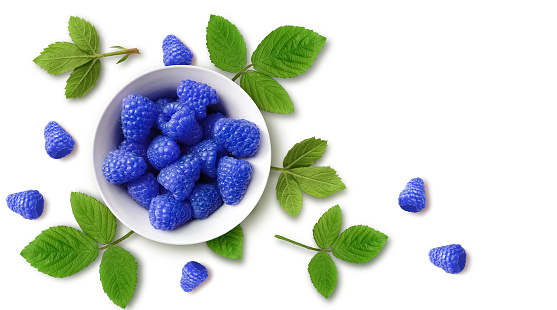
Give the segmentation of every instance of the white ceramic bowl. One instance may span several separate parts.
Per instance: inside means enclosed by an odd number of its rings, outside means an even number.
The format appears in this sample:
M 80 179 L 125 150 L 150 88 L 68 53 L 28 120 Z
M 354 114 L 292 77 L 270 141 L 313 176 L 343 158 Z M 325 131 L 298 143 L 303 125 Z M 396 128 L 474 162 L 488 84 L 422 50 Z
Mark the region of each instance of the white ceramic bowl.
M 256 206 L 263 192 L 267 182 L 270 169 L 271 153 L 269 134 L 264 119 L 252 99 L 235 83 L 228 78 L 216 72 L 199 67 L 191 66 L 170 66 L 146 73 L 131 82 L 118 92 L 108 104 L 98 123 L 94 137 L 93 148 L 93 164 L 95 180 L 103 200 L 117 218 L 130 229 L 146 238 L 163 243 L 181 245 L 201 243 L 215 238 L 224 234 L 242 222 Z M 261 132 L 261 140 L 258 150 L 255 155 L 246 159 L 252 164 L 254 173 L 246 194 L 240 203 L 233 206 L 224 204 L 217 211 L 207 218 L 202 220 L 193 220 L 172 231 L 160 231 L 153 228 L 150 223 L 147 211 L 139 205 L 128 195 L 125 186 L 112 185 L 106 181 L 102 172 L 102 164 L 104 159 L 109 152 L 117 147 L 122 140 L 120 117 L 122 99 L 132 93 L 136 93 L 154 100 L 161 97 L 176 96 L 176 89 L 180 81 L 189 79 L 208 84 L 216 90 L 220 98 L 217 108 L 230 118 L 237 119 L 244 118 L 257 124 Z

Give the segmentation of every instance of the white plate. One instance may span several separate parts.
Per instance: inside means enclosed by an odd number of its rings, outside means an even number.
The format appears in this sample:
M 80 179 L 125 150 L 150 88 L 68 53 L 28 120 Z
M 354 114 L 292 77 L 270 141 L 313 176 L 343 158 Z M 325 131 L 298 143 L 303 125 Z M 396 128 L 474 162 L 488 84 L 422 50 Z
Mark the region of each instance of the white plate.
M 107 206 L 122 223 L 135 232 L 144 237 L 161 243 L 181 245 L 201 243 L 215 238 L 224 234 L 239 224 L 247 217 L 257 204 L 265 188 L 270 170 L 271 152 L 269 133 L 263 117 L 252 99 L 234 82 L 219 73 L 199 67 L 191 66 L 170 66 L 146 73 L 131 82 L 115 95 L 106 108 L 99 121 L 96 130 L 93 143 L 93 164 L 95 180 L 103 200 Z M 254 173 L 246 194 L 240 203 L 233 206 L 225 204 L 205 220 L 193 220 L 172 231 L 160 231 L 153 228 L 149 221 L 148 212 L 134 201 L 127 193 L 125 186 L 114 185 L 107 182 L 102 173 L 102 164 L 104 159 L 109 152 L 117 147 L 123 138 L 120 125 L 121 100 L 133 92 L 154 100 L 160 97 L 176 96 L 176 88 L 180 81 L 189 79 L 208 84 L 216 90 L 220 98 L 218 109 L 224 112 L 229 118 L 238 119 L 244 118 L 257 124 L 261 132 L 261 140 L 257 153 L 253 156 L 246 159 L 252 164 Z

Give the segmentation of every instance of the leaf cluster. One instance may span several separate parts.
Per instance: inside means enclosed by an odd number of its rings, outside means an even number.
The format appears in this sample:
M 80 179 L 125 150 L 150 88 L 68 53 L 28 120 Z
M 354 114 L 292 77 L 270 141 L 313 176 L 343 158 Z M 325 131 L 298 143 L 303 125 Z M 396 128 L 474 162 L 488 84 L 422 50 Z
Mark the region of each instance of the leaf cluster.
M 100 251 L 104 249 L 99 269 L 101 283 L 105 292 L 112 301 L 124 309 L 133 296 L 137 281 L 137 264 L 134 257 L 127 251 L 115 244 L 128 237 L 131 233 L 118 240 L 114 241 L 116 230 L 116 219 L 110 210 L 99 201 L 82 193 L 72 192 L 70 200 L 73 214 L 82 231 L 66 226 L 57 226 L 46 229 L 40 234 L 21 251 L 20 255 L 41 272 L 51 276 L 61 278 L 73 275 L 86 267 L 96 259 Z M 104 246 L 99 248 L 99 244 Z
M 236 73 L 234 80 L 241 76 L 240 85 L 254 101 L 259 109 L 273 113 L 287 114 L 294 112 L 293 102 L 284 88 L 279 84 L 275 78 L 289 78 L 297 76 L 303 73 L 311 67 L 317 56 L 325 44 L 326 38 L 311 30 L 296 26 L 282 26 L 274 30 L 263 39 L 252 54 L 251 59 L 251 64 L 247 64 L 247 48 L 243 37 L 235 25 L 221 16 L 211 15 L 207 26 L 206 41 L 212 63 L 217 67 L 227 72 Z M 256 70 L 248 70 L 251 66 Z
M 343 182 L 334 169 L 328 166 L 312 166 L 317 160 L 321 158 L 327 146 L 327 141 L 313 137 L 304 140 L 294 145 L 288 152 L 283 161 L 283 168 L 272 167 L 272 169 L 281 172 L 278 178 L 276 189 L 276 197 L 283 209 L 289 214 L 295 217 L 298 215 L 302 207 L 303 198 L 302 191 L 314 197 L 325 197 L 346 188 Z
M 338 205 L 332 207 L 322 215 L 313 228 L 313 236 L 318 248 L 305 247 L 318 251 L 308 264 L 308 271 L 312 282 L 314 286 L 320 294 L 327 298 L 332 294 L 336 286 L 337 280 L 337 270 L 336 265 L 329 253 L 342 260 L 353 263 L 365 263 L 369 261 L 377 255 L 383 247 L 388 237 L 384 234 L 370 227 L 363 225 L 352 226 L 341 232 L 342 218 L 340 206 Z M 276 236 L 277 238 L 292 242 L 292 241 L 280 236 Z
M 65 92 L 66 98 L 75 98 L 82 97 L 94 87 L 100 75 L 101 67 L 100 58 L 115 55 L 126 54 L 118 63 L 125 61 L 130 54 L 140 53 L 137 49 L 127 49 L 116 46 L 121 51 L 104 54 L 100 54 L 100 39 L 94 26 L 87 21 L 79 17 L 71 16 L 68 23 L 69 36 L 73 42 L 55 42 L 44 49 L 33 61 L 52 75 L 58 75 L 67 72 L 72 71 L 66 83 Z

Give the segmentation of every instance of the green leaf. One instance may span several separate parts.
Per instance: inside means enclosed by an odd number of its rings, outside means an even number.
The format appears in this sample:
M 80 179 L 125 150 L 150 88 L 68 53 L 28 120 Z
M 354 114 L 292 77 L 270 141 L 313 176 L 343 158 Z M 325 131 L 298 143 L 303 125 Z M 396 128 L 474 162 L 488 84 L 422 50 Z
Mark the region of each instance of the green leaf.
M 83 232 L 101 244 L 107 244 L 113 241 L 116 233 L 116 218 L 108 208 L 101 202 L 85 194 L 72 191 L 70 199 L 73 214 Z
M 26 259 L 31 265 L 40 271 L 51 276 L 60 278 L 72 275 L 83 269 L 98 257 L 98 247 L 94 240 L 83 233 L 73 228 L 65 226 L 55 226 L 43 231 L 21 251 L 20 255 Z
M 298 184 L 292 177 L 286 173 L 281 173 L 278 178 L 276 189 L 276 197 L 280 205 L 286 212 L 292 216 L 296 217 L 299 213 L 302 207 L 303 198 L 302 193 Z
M 115 48 L 123 50 L 127 49 L 121 46 L 115 45 L 117 46 L 112 46 L 109 48 Z
M 118 64 L 124 62 L 129 56 L 130 55 L 126 55 L 122 57 L 116 64 Z
M 322 215 L 321 217 L 315 225 L 313 229 L 313 233 L 314 239 L 319 247 L 322 249 L 328 249 L 333 243 L 339 235 L 341 227 L 342 220 L 341 211 L 339 205 L 335 205 Z
M 95 59 L 75 69 L 71 74 L 66 83 L 66 88 L 65 94 L 66 98 L 76 98 L 81 97 L 91 90 L 96 83 L 99 76 L 101 68 L 101 64 L 99 60 Z
M 301 167 L 287 170 L 294 178 L 300 186 L 301 190 L 314 197 L 326 197 L 338 191 L 346 188 L 344 184 L 337 175 L 335 170 L 330 167 L 312 166 L 308 167 Z
M 258 46 L 252 55 L 251 59 L 254 67 L 259 72 L 272 76 L 283 78 L 294 77 L 303 73 L 310 68 L 319 53 L 325 44 L 326 38 L 311 30 L 306 29 L 302 27 L 290 26 L 282 26 L 271 32 Z
M 137 279 L 137 264 L 133 256 L 121 247 L 113 245 L 108 248 L 103 254 L 99 270 L 101 283 L 104 291 L 114 303 L 124 309 L 133 296 L 136 287 Z
M 208 247 L 213 251 L 218 254 L 225 257 L 233 259 L 242 259 L 243 243 L 243 231 L 240 225 L 239 225 L 234 228 L 225 234 L 221 236 L 206 242 Z
M 310 275 L 311 280 L 314 286 L 320 294 L 327 298 L 332 294 L 335 288 L 337 281 L 337 271 L 336 266 L 330 255 L 324 252 L 317 252 L 311 260 L 308 266 L 308 271 Z
M 313 137 L 304 140 L 294 145 L 288 152 L 283 161 L 283 167 L 287 169 L 294 168 L 311 166 L 313 164 L 319 159 L 320 159 L 325 150 L 327 146 L 327 141 L 319 139 Z
M 50 74 L 57 75 L 74 69 L 85 64 L 92 60 L 91 56 L 82 50 L 75 44 L 67 42 L 56 42 L 45 48 L 41 54 L 33 60 L 35 64 L 46 70 Z
M 276 80 L 271 77 L 253 70 L 249 70 L 242 74 L 240 81 L 240 85 L 244 90 L 255 102 L 259 109 L 269 112 L 274 113 L 286 114 L 295 112 L 291 99 L 286 91 Z
M 87 21 L 79 17 L 71 16 L 69 20 L 68 26 L 69 34 L 73 42 L 82 50 L 89 54 L 93 55 L 99 53 L 100 49 L 99 37 L 96 30 L 94 26 Z
M 333 255 L 340 259 L 350 262 L 357 263 L 363 263 L 367 262 L 377 255 L 384 245 L 388 237 L 384 234 L 367 226 L 360 225 L 350 227 L 341 233 L 339 237 L 335 241 L 332 246 L 332 251 Z
M 217 67 L 225 71 L 236 73 L 241 71 L 247 63 L 247 58 L 246 54 L 247 50 L 245 42 L 237 27 L 221 16 L 211 15 L 208 23 L 206 35 L 206 43 L 212 63 Z

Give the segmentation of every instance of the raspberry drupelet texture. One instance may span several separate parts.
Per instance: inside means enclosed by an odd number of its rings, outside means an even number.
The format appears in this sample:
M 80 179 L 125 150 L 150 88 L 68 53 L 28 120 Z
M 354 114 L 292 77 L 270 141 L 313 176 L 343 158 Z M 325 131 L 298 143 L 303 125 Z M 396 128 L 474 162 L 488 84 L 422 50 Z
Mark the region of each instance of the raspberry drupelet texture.
M 137 203 L 143 207 L 148 210 L 152 199 L 159 194 L 159 184 L 155 176 L 151 173 L 146 173 L 138 179 L 127 183 L 127 187 L 128 193 Z
M 180 283 L 182 289 L 186 292 L 190 292 L 196 288 L 208 278 L 208 271 L 206 267 L 199 263 L 195 261 L 191 261 L 186 263 L 182 270 L 182 275 Z
M 404 189 L 400 194 L 398 199 L 399 205 L 403 210 L 416 213 L 421 211 L 425 208 L 426 204 L 426 196 L 423 179 L 419 178 L 414 178 L 409 181 Z
M 149 99 L 137 94 L 131 94 L 122 100 L 121 124 L 124 137 L 132 141 L 136 141 L 140 142 L 146 139 L 155 121 L 156 114 L 155 112 L 156 108 L 154 103 Z
M 192 154 L 188 154 L 183 156 L 177 161 L 161 170 L 157 178 L 158 182 L 179 200 L 184 200 L 189 195 L 200 175 L 202 161 L 196 156 Z
M 123 184 L 137 179 L 143 175 L 146 171 L 147 165 L 144 159 L 131 152 L 119 150 L 113 150 L 104 159 L 102 167 L 102 171 L 105 178 L 109 183 L 116 184 Z
M 202 141 L 195 146 L 191 149 L 191 153 L 199 157 L 202 161 L 202 173 L 203 173 L 210 177 L 216 177 L 217 171 L 217 164 L 219 159 L 223 156 L 227 154 L 226 150 L 212 139 Z
M 436 266 L 442 269 L 446 272 L 451 274 L 455 274 L 459 273 L 464 269 L 466 262 L 466 253 L 464 249 L 461 245 L 457 244 L 448 245 L 439 247 L 429 250 L 429 257 L 430 261 Z
M 163 51 L 163 61 L 165 66 L 180 65 L 189 65 L 192 63 L 193 55 L 188 47 L 174 35 L 170 34 L 163 41 L 162 47 Z
M 223 156 L 219 161 L 217 171 L 217 185 L 222 198 L 224 202 L 229 205 L 233 205 L 237 204 L 241 201 L 245 194 L 252 177 L 253 169 L 251 165 L 248 161 L 227 156 Z
M 192 211 L 190 203 L 186 200 L 180 201 L 170 194 L 166 194 L 160 195 L 152 199 L 149 209 L 149 219 L 151 224 L 155 229 L 165 231 L 172 230 L 190 220 L 193 212 Z
M 159 116 L 157 123 L 163 134 L 175 140 L 177 140 L 187 145 L 194 145 L 203 139 L 203 134 L 202 130 L 195 118 L 194 112 L 189 107 L 182 103 L 178 102 L 174 102 L 166 105 L 163 109 L 162 113 Z
M 32 220 L 36 219 L 42 215 L 44 207 L 44 200 L 42 195 L 39 191 L 35 190 L 29 190 L 20 192 L 9 195 L 6 199 L 7 204 L 10 210 L 22 216 L 23 218 Z
M 181 154 L 180 151 L 180 147 L 177 142 L 170 138 L 164 135 L 160 135 L 153 139 L 147 150 L 147 157 L 149 162 L 155 169 L 160 170 L 165 167 L 179 159 Z
M 72 152 L 74 148 L 75 142 L 71 135 L 55 121 L 50 121 L 45 127 L 44 131 L 45 145 L 45 149 L 47 153 L 51 158 L 58 159 L 62 158 L 66 156 Z
M 119 150 L 127 151 L 135 154 L 136 155 L 142 157 L 147 163 L 147 149 L 149 145 L 150 144 L 146 141 L 148 140 L 137 142 L 139 141 L 132 141 L 128 139 L 124 139 L 120 144 L 118 147 Z
M 207 115 L 204 119 L 200 120 L 199 123 L 202 128 L 203 134 L 203 139 L 213 139 L 213 131 L 215 122 L 219 119 L 225 117 L 224 115 L 218 112 L 211 114 Z
M 234 156 L 241 157 L 248 157 L 254 155 L 257 150 L 260 140 L 260 131 L 256 124 L 250 121 L 243 119 L 238 120 L 226 118 L 219 118 L 214 125 L 213 135 L 215 140 Z
M 205 219 L 217 210 L 223 203 L 223 201 L 220 195 L 216 184 L 197 184 L 193 189 L 189 197 L 190 202 L 193 210 L 193 217 L 197 219 Z
M 184 80 L 179 83 L 177 90 L 177 94 L 180 100 L 192 109 L 195 113 L 197 121 L 206 117 L 206 110 L 207 106 L 215 104 L 219 102 L 219 97 L 215 89 L 204 83 L 199 82 L 191 80 Z
M 157 119 L 160 114 L 165 106 L 177 100 L 174 99 L 174 100 L 170 98 L 160 98 L 154 101 L 155 107 L 155 112 Z

